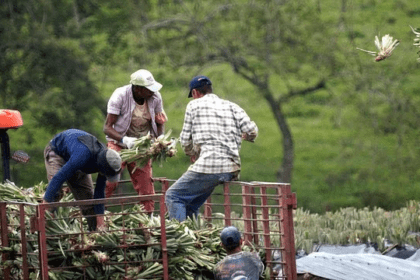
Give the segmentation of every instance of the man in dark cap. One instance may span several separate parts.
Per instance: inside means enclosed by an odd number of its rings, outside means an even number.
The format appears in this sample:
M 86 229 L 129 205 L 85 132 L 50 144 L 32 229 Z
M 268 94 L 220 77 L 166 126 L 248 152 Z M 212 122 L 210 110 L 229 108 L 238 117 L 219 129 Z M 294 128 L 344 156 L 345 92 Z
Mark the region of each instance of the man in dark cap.
M 96 137 L 84 131 L 76 129 L 69 129 L 58 134 L 49 142 L 44 151 L 44 156 L 48 179 L 49 183 L 44 196 L 44 203 L 57 202 L 62 198 L 62 185 L 66 181 L 76 200 L 101 199 L 105 197 L 105 187 L 106 181 L 114 182 L 119 179 L 119 174 L 121 167 L 121 159 L 119 153 L 106 147 L 98 141 Z M 87 219 L 89 230 L 95 230 L 97 226 L 97 218 L 94 214 L 98 214 L 99 227 L 103 224 L 104 204 L 99 205 L 81 206 L 82 213 Z M 91 174 L 98 173 L 96 184 L 94 189 Z
M 211 194 L 216 186 L 224 182 L 237 179 L 241 168 L 241 163 L 239 154 L 242 140 L 253 142 L 259 132 L 255 123 L 251 121 L 245 111 L 235 103 L 222 99 L 213 93 L 212 83 L 207 76 L 197 76 L 192 79 L 189 85 L 189 97 L 195 98 L 187 104 L 184 122 L 180 137 L 180 142 L 186 154 L 191 157 L 192 164 L 189 168 L 166 192 L 166 201 L 169 217 L 182 221 L 189 217 L 197 216 L 200 208 Z
M 248 252 L 242 251 L 242 246 L 243 240 L 239 231 L 235 226 L 228 226 L 223 229 L 220 236 L 222 245 L 225 249 L 228 255 L 223 260 L 216 264 L 214 271 L 215 280 L 258 280 L 264 270 L 264 266 L 258 254 L 253 252 Z

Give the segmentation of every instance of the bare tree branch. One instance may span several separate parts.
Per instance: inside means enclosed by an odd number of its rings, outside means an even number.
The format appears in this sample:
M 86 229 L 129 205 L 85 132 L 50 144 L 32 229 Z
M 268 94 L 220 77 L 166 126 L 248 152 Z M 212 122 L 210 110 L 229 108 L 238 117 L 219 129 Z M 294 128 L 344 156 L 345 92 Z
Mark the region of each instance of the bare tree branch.
M 192 26 L 196 27 L 195 29 L 200 26 L 202 26 L 206 23 L 212 21 L 217 14 L 221 12 L 226 11 L 232 8 L 234 6 L 230 4 L 228 5 L 224 5 L 216 7 L 205 19 L 199 22 L 197 22 L 193 25 L 191 25 L 191 20 L 183 18 L 176 17 L 172 18 L 170 18 L 150 23 L 143 26 L 142 31 L 145 32 L 150 30 L 163 29 L 175 29 L 179 30 L 176 24 L 182 24 L 188 26 Z M 196 34 L 198 33 L 194 33 L 192 34 Z
M 143 26 L 142 31 L 145 32 L 150 31 L 148 30 L 165 29 L 175 29 L 179 30 L 177 26 L 175 24 L 181 23 L 182 24 L 187 24 L 187 26 L 190 22 L 190 21 L 185 19 L 179 18 L 169 18 L 171 19 L 166 19 L 161 21 L 153 22 L 150 23 Z
M 314 92 L 322 88 L 325 88 L 325 81 L 323 80 L 321 80 L 318 84 L 312 87 L 309 87 L 305 89 L 297 91 L 291 91 L 285 96 L 280 97 L 277 102 L 277 103 L 281 103 L 286 102 L 292 98 L 298 96 L 303 96 Z

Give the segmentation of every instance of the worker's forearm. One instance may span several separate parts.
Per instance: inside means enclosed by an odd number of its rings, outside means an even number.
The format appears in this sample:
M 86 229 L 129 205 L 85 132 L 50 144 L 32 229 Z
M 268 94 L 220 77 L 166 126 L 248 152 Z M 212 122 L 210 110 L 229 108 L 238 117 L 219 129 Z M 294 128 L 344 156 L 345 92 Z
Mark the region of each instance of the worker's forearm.
M 122 135 L 115 130 L 116 129 L 110 128 L 105 127 L 104 130 L 103 130 L 106 135 L 111 138 L 119 142 L 120 142 L 123 137 L 123 135 Z
M 164 130 L 165 128 L 164 124 L 157 124 L 157 133 L 159 137 L 161 135 L 164 134 Z
M 110 114 L 108 114 L 105 122 L 103 128 L 103 132 L 109 137 L 117 141 L 121 141 L 121 140 L 124 135 L 122 135 L 119 133 L 114 129 L 114 125 L 117 121 L 118 119 L 118 115 Z

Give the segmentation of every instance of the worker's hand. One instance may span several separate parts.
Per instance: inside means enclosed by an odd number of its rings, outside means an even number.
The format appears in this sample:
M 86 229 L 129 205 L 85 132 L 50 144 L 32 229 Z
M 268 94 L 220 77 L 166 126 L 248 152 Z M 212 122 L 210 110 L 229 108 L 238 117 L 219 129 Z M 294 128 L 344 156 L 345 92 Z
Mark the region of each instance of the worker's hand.
M 190 160 L 192 163 L 196 163 L 195 162 L 197 159 L 198 158 L 194 155 L 192 156 L 190 156 Z
M 255 142 L 255 138 L 257 137 L 257 133 L 253 131 L 254 132 L 248 133 L 244 133 L 242 134 L 242 138 L 243 140 L 251 142 Z
M 137 138 L 133 137 L 124 136 L 122 139 L 122 143 L 126 145 L 128 149 L 129 149 L 133 148 L 135 144 L 135 140 L 137 140 Z

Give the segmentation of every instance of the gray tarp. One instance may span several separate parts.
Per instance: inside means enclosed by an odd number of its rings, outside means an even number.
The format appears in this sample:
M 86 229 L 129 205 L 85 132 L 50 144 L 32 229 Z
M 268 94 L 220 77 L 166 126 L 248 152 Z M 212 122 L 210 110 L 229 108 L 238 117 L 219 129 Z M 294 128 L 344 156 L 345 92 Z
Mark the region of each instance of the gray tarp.
M 328 279 L 341 280 L 375 280 L 416 280 L 420 279 L 420 262 L 407 259 L 402 259 L 376 254 L 335 254 L 323 252 L 315 252 L 296 260 L 297 270 L 298 274 L 310 273 L 310 274 Z

